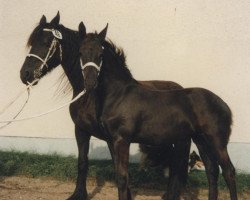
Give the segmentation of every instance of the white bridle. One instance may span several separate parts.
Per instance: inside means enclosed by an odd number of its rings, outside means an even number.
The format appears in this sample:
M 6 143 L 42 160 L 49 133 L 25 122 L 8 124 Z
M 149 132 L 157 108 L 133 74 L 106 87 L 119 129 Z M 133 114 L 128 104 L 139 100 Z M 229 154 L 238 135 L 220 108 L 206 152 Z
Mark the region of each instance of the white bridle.
M 80 59 L 80 63 L 82 71 L 83 74 L 84 69 L 89 66 L 91 66 L 95 68 L 96 68 L 97 72 L 98 70 L 98 76 L 99 74 L 101 69 L 102 63 L 102 59 L 101 61 L 99 65 L 99 67 L 96 63 L 92 62 L 87 62 L 87 63 L 83 65 L 81 58 Z M 104 49 L 104 47 L 102 46 L 103 51 Z
M 60 54 L 60 58 L 62 62 L 62 48 L 60 42 L 59 43 L 58 39 L 62 39 L 62 35 L 58 30 L 52 29 L 48 29 L 44 28 L 43 31 L 52 32 L 53 36 L 54 34 L 54 39 L 53 39 L 47 54 L 45 58 L 43 59 L 39 56 L 38 55 L 29 53 L 27 56 L 28 57 L 34 57 L 41 61 L 42 63 L 40 67 L 36 70 L 34 74 L 35 78 L 39 78 L 41 74 L 44 67 L 45 65 L 49 70 L 49 67 L 47 63 L 52 57 L 56 51 L 57 42 L 59 44 Z
M 99 67 L 96 63 L 92 62 L 87 62 L 87 63 L 83 65 L 82 62 L 81 58 L 80 61 L 82 72 L 83 72 L 86 67 L 91 66 L 95 68 L 96 68 L 97 72 L 98 70 L 98 75 L 101 69 L 102 63 L 102 59 L 101 61 L 99 65 Z

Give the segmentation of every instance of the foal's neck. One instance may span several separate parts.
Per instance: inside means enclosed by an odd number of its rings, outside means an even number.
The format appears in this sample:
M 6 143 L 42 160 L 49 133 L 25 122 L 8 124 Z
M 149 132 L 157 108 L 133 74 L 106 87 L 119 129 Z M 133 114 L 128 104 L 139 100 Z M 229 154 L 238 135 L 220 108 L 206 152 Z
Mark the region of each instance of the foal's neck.
M 137 82 L 132 76 L 129 70 L 126 65 L 125 61 L 121 60 L 119 56 L 113 50 L 109 49 L 105 49 L 104 52 L 103 64 L 100 76 L 100 78 L 99 82 L 101 82 L 105 84 L 106 85 L 112 85 L 116 84 L 118 87 L 119 85 L 122 87 L 125 85 L 130 84 L 128 85 L 133 84 L 137 83 Z

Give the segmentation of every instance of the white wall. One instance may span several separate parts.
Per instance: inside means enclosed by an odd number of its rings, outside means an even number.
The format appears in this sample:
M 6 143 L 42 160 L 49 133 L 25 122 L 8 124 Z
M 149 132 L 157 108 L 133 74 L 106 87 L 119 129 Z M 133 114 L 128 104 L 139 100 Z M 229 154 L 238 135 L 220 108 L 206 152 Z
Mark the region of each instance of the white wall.
M 61 23 L 70 28 L 77 29 L 79 22 L 84 21 L 88 31 L 101 30 L 109 22 L 108 36 L 118 45 L 123 47 L 127 55 L 127 62 L 133 74 L 136 79 L 156 79 L 176 81 L 186 87 L 204 87 L 216 93 L 230 105 L 234 115 L 234 123 L 231 141 L 236 142 L 250 142 L 249 125 L 250 118 L 249 114 L 250 108 L 250 74 L 249 70 L 250 60 L 250 1 L 238 0 L 186 1 L 140 0 L 136 1 L 130 0 L 125 1 L 81 0 L 70 1 L 64 0 L 42 0 L 38 1 L 30 0 L 14 0 L 8 1 L 0 0 L 0 87 L 0 109 L 7 103 L 24 87 L 19 78 L 19 72 L 27 51 L 25 47 L 28 37 L 44 13 L 49 21 L 60 9 L 61 17 Z M 47 116 L 25 122 L 16 123 L 0 131 L 0 135 L 64 138 L 74 138 L 73 127 L 67 108 Z M 23 113 L 22 117 L 50 109 L 69 100 L 72 96 L 62 97 L 55 97 L 54 92 L 57 86 L 56 82 L 62 71 L 60 67 L 45 78 L 33 89 L 30 101 Z M 9 114 L 0 116 L 0 120 L 10 118 Z M 19 107 L 24 100 L 25 95 L 18 102 Z M 7 113 L 14 113 L 17 108 L 16 106 Z

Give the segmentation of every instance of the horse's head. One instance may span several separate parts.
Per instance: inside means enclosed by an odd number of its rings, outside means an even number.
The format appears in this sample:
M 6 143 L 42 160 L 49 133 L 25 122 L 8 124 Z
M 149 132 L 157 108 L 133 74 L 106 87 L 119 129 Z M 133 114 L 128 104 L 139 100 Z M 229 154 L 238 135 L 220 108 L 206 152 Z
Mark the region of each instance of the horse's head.
M 79 29 L 80 38 L 82 38 L 82 42 L 80 48 L 80 58 L 82 71 L 84 79 L 84 84 L 87 91 L 93 89 L 94 89 L 97 84 L 97 80 L 102 64 L 102 58 L 104 49 L 102 44 L 104 43 L 107 31 L 108 25 L 99 33 L 100 34 L 94 33 L 86 34 L 86 30 L 85 32 L 80 31 Z
M 56 16 L 52 19 L 50 23 L 47 23 L 46 17 L 43 14 L 38 26 L 34 30 L 30 36 L 27 45 L 31 48 L 29 53 L 26 58 L 20 72 L 20 77 L 23 83 L 28 84 L 26 83 L 32 82 L 41 78 L 50 71 L 61 63 L 62 57 L 62 51 L 61 47 L 60 40 L 62 40 L 62 33 L 58 30 L 60 18 L 59 11 Z

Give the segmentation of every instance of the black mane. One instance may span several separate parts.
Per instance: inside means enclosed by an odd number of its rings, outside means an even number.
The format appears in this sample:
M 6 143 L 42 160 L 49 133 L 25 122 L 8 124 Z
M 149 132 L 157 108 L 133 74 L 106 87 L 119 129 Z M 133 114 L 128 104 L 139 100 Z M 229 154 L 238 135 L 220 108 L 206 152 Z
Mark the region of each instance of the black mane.
M 109 39 L 103 43 L 103 46 L 106 51 L 104 51 L 104 55 L 107 59 L 108 57 L 109 62 L 115 62 L 114 65 L 116 72 L 118 69 L 119 75 L 119 76 L 123 76 L 125 79 L 125 77 L 129 78 L 133 78 L 133 77 L 126 63 L 126 56 L 122 48 L 118 47 Z
M 105 49 L 106 48 L 110 50 L 109 51 L 114 53 L 117 58 L 117 59 L 120 63 L 120 65 L 123 65 L 121 66 L 127 67 L 126 64 L 126 56 L 123 49 L 121 47 L 117 47 L 109 38 L 108 41 L 107 39 L 103 45 Z

